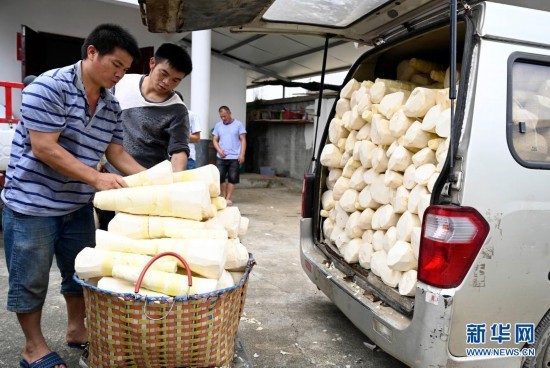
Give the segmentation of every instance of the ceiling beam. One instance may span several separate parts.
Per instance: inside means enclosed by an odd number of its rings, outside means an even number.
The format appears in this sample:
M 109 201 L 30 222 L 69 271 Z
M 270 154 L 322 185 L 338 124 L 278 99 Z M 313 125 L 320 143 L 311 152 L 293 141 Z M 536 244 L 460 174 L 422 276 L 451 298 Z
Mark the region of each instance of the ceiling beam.
M 312 77 L 320 76 L 321 72 L 319 71 L 320 72 L 315 72 L 291 76 L 290 79 L 294 81 L 297 80 Z M 327 69 L 324 74 L 330 74 L 340 72 L 347 71 L 350 69 L 351 65 L 331 69 Z M 257 78 L 252 80 L 253 85 L 251 86 L 247 86 L 247 88 L 252 88 L 257 84 L 261 83 L 266 79 L 262 78 Z
M 241 67 L 245 69 L 252 70 L 269 77 L 288 82 L 291 80 L 270 70 L 244 60 L 228 55 L 221 54 L 221 52 L 212 48 L 211 51 L 212 54 L 224 60 L 228 61 Z M 179 41 L 192 47 L 192 41 L 184 38 Z
M 256 86 L 269 86 L 280 85 L 285 87 L 296 88 L 302 88 L 311 91 L 320 91 L 322 85 L 318 82 L 287 82 L 275 80 L 266 81 L 255 83 Z M 340 91 L 340 86 L 331 84 L 324 84 L 323 89 L 327 90 Z
M 246 45 L 254 41 L 264 37 L 267 36 L 264 34 L 257 34 L 242 41 L 228 47 L 218 52 L 222 55 L 226 54 L 231 51 Z
M 290 60 L 295 58 L 312 54 L 324 50 L 324 46 L 321 46 L 313 48 L 301 52 L 289 55 L 265 62 L 257 65 L 259 67 L 264 67 L 278 63 L 283 61 Z M 340 40 L 329 44 L 328 48 L 336 47 L 337 46 L 348 43 L 349 41 Z

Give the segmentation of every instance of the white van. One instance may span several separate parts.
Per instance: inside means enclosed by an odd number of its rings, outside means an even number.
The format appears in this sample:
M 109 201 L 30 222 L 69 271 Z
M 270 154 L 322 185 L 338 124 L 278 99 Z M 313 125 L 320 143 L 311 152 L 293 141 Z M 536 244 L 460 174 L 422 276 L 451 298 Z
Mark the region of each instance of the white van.
M 312 281 L 341 309 L 344 314 L 379 347 L 408 365 L 417 367 L 550 367 L 550 192 L 547 188 L 550 181 L 550 98 L 550 1 L 517 2 L 516 6 L 499 2 L 467 1 L 459 7 L 456 50 L 461 67 L 455 113 L 449 131 L 451 146 L 443 161 L 438 161 L 439 172 L 429 194 L 422 220 L 417 269 L 418 282 L 412 296 L 399 295 L 399 288 L 386 285 L 373 271 L 347 261 L 345 253 L 351 234 L 330 241 L 323 224 L 331 218 L 319 216 L 323 209 L 322 194 L 328 191 L 330 169 L 320 163 L 323 158 L 320 152 L 312 183 L 304 187 L 312 192 L 312 213 L 301 222 L 301 254 L 303 268 Z M 449 10 L 431 1 L 414 8 L 412 17 L 390 25 L 366 28 L 377 45 L 359 59 L 350 71 L 345 84 L 353 78 L 360 82 L 381 78 L 395 80 L 397 67 L 404 59 L 421 58 L 445 67 L 449 65 Z M 379 226 L 376 232 L 385 231 L 381 247 L 390 242 L 385 259 L 389 262 L 392 243 L 390 229 Z M 401 14 L 397 8 L 415 1 L 403 1 L 400 6 L 394 1 L 377 12 Z M 377 242 L 376 238 L 362 233 L 361 242 Z M 321 143 L 331 144 L 328 127 Z M 397 263 L 407 257 L 398 252 Z M 331 118 L 338 115 L 335 104 Z
M 373 45 L 349 71 L 324 133 L 313 172 L 304 181 L 304 212 L 301 224 L 301 262 L 307 275 L 361 331 L 383 350 L 412 367 L 550 367 L 550 0 L 459 1 L 455 25 L 453 2 L 437 0 L 310 1 L 270 0 L 260 14 L 240 30 L 266 31 L 327 35 Z M 458 80 L 456 101 L 447 100 L 454 81 Z M 454 71 L 453 55 L 459 67 Z

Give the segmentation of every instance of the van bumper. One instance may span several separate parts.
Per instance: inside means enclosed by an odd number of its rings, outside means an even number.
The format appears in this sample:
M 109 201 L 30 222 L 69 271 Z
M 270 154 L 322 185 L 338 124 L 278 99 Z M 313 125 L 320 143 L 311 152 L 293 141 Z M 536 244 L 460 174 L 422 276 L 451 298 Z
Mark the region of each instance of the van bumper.
M 313 242 L 312 235 L 312 218 L 301 219 L 300 251 L 302 268 L 311 280 L 344 314 L 353 324 L 379 347 L 387 353 L 410 366 L 422 368 L 430 367 L 500 367 L 520 367 L 521 359 L 516 357 L 480 358 L 450 356 L 448 350 L 449 327 L 453 308 L 453 295 L 447 295 L 438 289 L 419 283 L 415 296 L 414 313 L 412 318 L 404 315 L 378 301 L 360 288 L 342 272 L 333 266 Z

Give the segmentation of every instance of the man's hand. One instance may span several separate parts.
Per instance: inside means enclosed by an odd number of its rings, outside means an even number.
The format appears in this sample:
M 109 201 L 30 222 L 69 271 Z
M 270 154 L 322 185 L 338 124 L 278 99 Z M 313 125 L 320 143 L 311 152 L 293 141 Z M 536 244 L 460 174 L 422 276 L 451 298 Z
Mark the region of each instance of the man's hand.
M 243 164 L 245 162 L 245 158 L 244 155 L 240 155 L 238 159 L 239 164 Z
M 98 173 L 97 177 L 94 183 L 94 187 L 99 191 L 103 190 L 124 188 L 128 186 L 127 185 L 122 176 L 110 173 Z
M 220 151 L 218 152 L 220 156 L 221 159 L 222 157 L 222 159 L 226 157 L 226 155 L 225 151 L 221 150 L 223 151 Z

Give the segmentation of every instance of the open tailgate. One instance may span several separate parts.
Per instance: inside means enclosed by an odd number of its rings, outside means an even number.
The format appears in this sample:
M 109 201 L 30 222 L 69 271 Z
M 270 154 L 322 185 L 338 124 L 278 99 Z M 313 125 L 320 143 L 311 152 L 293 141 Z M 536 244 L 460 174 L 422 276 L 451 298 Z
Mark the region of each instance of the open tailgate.
M 139 0 L 143 22 L 151 32 L 183 32 L 224 27 L 230 27 L 233 32 L 275 33 L 316 35 L 330 35 L 334 37 L 363 43 L 371 45 L 395 32 L 408 31 L 417 23 L 427 19 L 436 14 L 440 14 L 442 9 L 448 7 L 448 0 L 403 0 L 399 1 L 377 0 L 347 0 L 339 1 L 337 6 L 332 0 L 218 0 Z

